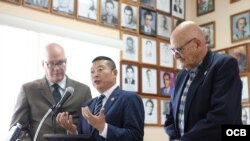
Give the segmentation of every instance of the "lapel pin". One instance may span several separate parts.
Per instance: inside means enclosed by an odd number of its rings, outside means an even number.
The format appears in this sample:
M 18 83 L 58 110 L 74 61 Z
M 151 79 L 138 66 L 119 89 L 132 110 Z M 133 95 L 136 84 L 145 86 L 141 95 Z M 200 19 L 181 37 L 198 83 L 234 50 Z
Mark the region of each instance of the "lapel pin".
M 112 96 L 111 101 L 114 101 L 116 99 L 113 97 Z
M 204 77 L 207 73 L 207 72 L 206 70 L 204 73 Z

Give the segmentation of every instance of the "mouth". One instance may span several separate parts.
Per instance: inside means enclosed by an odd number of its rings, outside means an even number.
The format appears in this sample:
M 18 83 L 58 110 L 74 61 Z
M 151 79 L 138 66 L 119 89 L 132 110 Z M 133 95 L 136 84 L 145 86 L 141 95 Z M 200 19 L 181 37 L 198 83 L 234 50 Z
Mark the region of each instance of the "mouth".
M 101 82 L 101 80 L 94 80 L 94 82 L 93 80 L 94 84 L 99 85 Z

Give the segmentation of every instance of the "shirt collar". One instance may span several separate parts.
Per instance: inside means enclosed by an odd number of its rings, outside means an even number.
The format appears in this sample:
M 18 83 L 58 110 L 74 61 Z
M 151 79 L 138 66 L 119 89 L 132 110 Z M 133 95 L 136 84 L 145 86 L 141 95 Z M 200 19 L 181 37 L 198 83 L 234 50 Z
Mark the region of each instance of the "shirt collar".
M 66 76 L 64 76 L 64 78 L 58 83 L 57 83 L 60 87 L 61 89 L 65 90 L 66 84 Z M 47 79 L 50 87 L 52 87 L 52 85 L 55 84 Z
M 119 86 L 116 84 L 114 84 L 114 85 L 103 93 L 104 96 L 105 94 L 105 99 L 108 99 L 110 95 L 111 95 L 114 90 L 115 89 Z

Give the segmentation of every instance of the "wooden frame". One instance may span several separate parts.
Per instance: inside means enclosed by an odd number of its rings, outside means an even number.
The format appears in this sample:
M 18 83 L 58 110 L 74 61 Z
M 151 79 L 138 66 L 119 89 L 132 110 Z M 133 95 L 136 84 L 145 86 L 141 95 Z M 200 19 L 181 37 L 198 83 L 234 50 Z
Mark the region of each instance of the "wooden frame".
M 241 1 L 239 0 L 230 0 L 230 2 L 231 4 L 237 2 Z
M 142 37 L 140 39 L 140 45 L 141 49 L 140 47 L 141 54 L 140 52 L 141 56 L 141 62 L 145 64 L 149 64 L 156 65 L 157 63 L 157 43 L 155 39 L 154 38 Z
M 159 66 L 163 67 L 174 68 L 174 55 L 172 53 L 170 49 L 171 49 L 171 47 L 169 43 L 161 41 L 158 42 L 159 52 L 158 54 L 159 58 Z
M 199 16 L 213 12 L 215 9 L 215 0 L 198 0 L 196 1 L 197 7 L 197 16 Z
M 159 108 L 160 106 L 159 115 L 160 119 L 159 122 L 160 120 L 160 125 L 162 125 L 163 126 L 166 120 L 166 114 L 170 112 L 170 107 L 169 102 L 170 104 L 170 99 L 165 98 L 161 98 L 157 100 L 159 100 Z
M 156 5 L 156 9 L 159 11 L 164 12 L 170 14 L 171 12 L 171 7 L 170 3 L 171 5 L 170 0 L 157 0 L 156 3 L 157 1 Z
M 170 37 L 172 30 L 172 18 L 169 16 L 165 14 L 159 13 L 158 11 L 157 16 L 157 37 L 167 40 L 171 39 L 170 38 Z
M 26 8 L 27 7 L 38 10 L 46 12 L 50 12 L 51 6 L 51 0 L 41 0 L 37 1 L 31 0 L 23 0 L 23 4 Z
M 52 0 L 52 7 L 51 9 L 52 13 L 58 15 L 70 18 L 74 18 L 76 11 L 76 0 L 68 0 L 64 3 L 60 3 L 59 0 Z
M 158 125 L 159 117 L 159 108 L 158 108 L 159 106 L 158 99 L 154 97 L 144 96 L 142 96 L 142 99 L 145 111 L 145 125 Z
M 248 10 L 241 12 L 230 16 L 231 30 L 231 40 L 232 42 L 236 42 L 246 40 L 250 38 L 250 11 Z
M 17 5 L 21 5 L 22 4 L 22 0 L 2 0 L 0 1 L 6 2 Z
M 241 75 L 241 79 L 243 87 L 242 88 L 242 100 L 241 98 L 242 102 L 248 102 L 249 100 L 249 83 L 250 85 L 249 75 L 245 74 L 247 75 Z
M 172 6 L 171 11 L 172 15 L 183 20 L 185 19 L 185 0 L 172 0 Z
M 77 8 L 76 12 L 77 10 L 76 18 L 79 20 L 81 20 L 89 22 L 98 23 L 99 21 L 99 0 L 77 0 Z
M 144 7 L 152 9 L 156 9 L 156 1 L 158 0 L 138 0 L 140 1 L 140 5 L 143 7 Z
M 139 0 L 122 0 L 122 2 L 127 2 L 128 3 L 135 4 L 139 3 Z
M 157 93 L 157 83 L 158 85 L 157 76 L 157 69 L 155 67 L 148 65 L 144 65 L 142 66 L 141 67 L 141 83 L 142 81 L 141 86 L 142 95 L 143 94 L 156 95 Z
M 120 66 L 121 78 L 120 80 L 122 89 L 125 90 L 129 91 L 138 92 L 139 90 L 139 77 L 138 79 L 139 73 L 139 69 L 138 65 L 137 65 L 134 63 L 129 62 L 125 62 L 123 61 Z
M 119 7 L 120 9 L 119 4 L 119 2 L 115 0 L 101 0 L 100 9 L 100 23 L 103 25 L 114 28 L 118 28 L 119 22 Z M 112 16 L 111 22 L 108 17 L 111 16 Z
M 139 19 L 140 27 L 140 34 L 147 35 L 155 37 L 156 35 L 156 13 L 155 11 L 143 8 L 140 8 L 139 14 L 140 16 L 140 21 Z M 146 21 L 148 22 L 145 22 Z
M 135 6 L 124 3 L 121 3 L 121 12 L 120 10 L 121 18 L 121 29 L 125 30 L 129 30 L 134 31 L 136 32 L 138 28 L 137 29 L 138 25 L 137 27 L 138 19 L 138 8 Z
M 123 44 L 122 57 L 120 57 L 124 60 L 126 60 L 138 62 L 139 58 L 139 40 L 137 36 L 135 35 L 137 34 L 130 34 L 123 32 L 122 35 Z
M 159 78 L 158 79 L 159 81 L 158 92 L 160 96 L 169 97 L 173 94 L 174 90 L 174 81 L 175 77 L 174 72 L 173 70 L 164 68 L 159 68 L 161 69 L 158 69 Z
M 242 107 L 242 121 L 243 125 L 249 125 L 250 123 L 250 107 L 249 106 L 246 106 Z
M 215 35 L 216 37 L 215 32 L 216 34 L 215 29 L 215 21 L 211 22 L 200 25 L 201 28 L 204 36 L 205 38 L 206 46 L 210 48 L 215 48 L 216 41 L 215 38 L 216 40 Z

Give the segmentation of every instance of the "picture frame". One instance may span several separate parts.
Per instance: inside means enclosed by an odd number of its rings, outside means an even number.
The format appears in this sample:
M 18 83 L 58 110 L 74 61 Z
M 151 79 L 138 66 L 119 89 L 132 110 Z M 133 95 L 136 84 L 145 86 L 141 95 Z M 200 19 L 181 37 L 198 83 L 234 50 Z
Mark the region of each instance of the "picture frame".
M 216 36 L 215 33 L 216 33 L 215 30 L 215 21 L 214 21 L 200 25 L 201 28 L 204 36 L 205 38 L 205 40 L 206 46 L 210 48 L 211 49 L 215 48 L 216 43 L 215 36 Z
M 17 5 L 21 5 L 22 4 L 22 0 L 1 0 L 1 1 L 13 4 Z
M 128 62 L 122 62 L 121 65 L 121 78 L 120 80 L 122 89 L 125 90 L 134 92 L 138 92 L 139 90 L 138 85 L 139 87 L 139 82 L 138 78 L 139 74 L 138 75 L 139 70 L 138 65 Z
M 140 34 L 156 37 L 156 11 L 151 10 L 147 9 L 141 7 L 139 12 L 140 18 L 139 22 L 140 28 L 139 27 L 140 31 Z M 146 21 L 148 22 L 145 22 Z
M 173 25 L 172 31 L 181 23 L 184 21 L 185 20 L 183 20 L 179 18 L 172 18 L 173 20 L 172 19 L 173 23 L 172 25 Z
M 23 0 L 23 5 L 26 7 L 33 8 L 31 9 L 39 10 L 44 12 L 48 12 L 46 13 L 50 12 L 51 7 L 50 2 L 51 4 L 51 0 Z
M 170 38 L 170 36 L 172 32 L 172 18 L 169 16 L 165 14 L 159 13 L 158 11 L 157 16 L 157 37 L 167 40 L 171 39 Z
M 139 58 L 139 40 L 137 36 L 135 34 L 123 33 L 122 36 L 123 43 L 124 45 L 123 44 L 122 55 L 122 59 L 125 60 L 131 61 L 138 62 Z
M 243 125 L 250 125 L 250 107 L 249 106 L 245 106 L 243 107 L 242 108 L 242 121 Z
M 248 10 L 241 12 L 230 16 L 231 30 L 231 40 L 232 44 L 234 42 L 242 41 L 245 40 L 250 39 L 250 11 Z
M 228 54 L 235 58 L 238 62 L 238 64 L 240 72 L 247 72 L 248 70 L 248 60 L 247 47 L 244 43 L 244 45 L 242 45 L 231 47 L 228 49 L 227 50 L 227 54 Z
M 159 92 L 158 92 L 160 96 L 167 97 L 171 97 L 169 96 L 173 95 L 174 90 L 175 86 L 174 82 L 175 80 L 174 71 L 170 69 L 168 69 L 162 68 L 158 70 L 159 72 L 158 71 L 159 76 L 158 81 L 159 79 L 159 86 L 158 88 Z
M 159 46 L 159 57 L 160 55 L 159 62 L 159 66 L 164 67 L 170 68 L 174 68 L 174 56 L 171 51 L 171 48 L 170 43 L 165 42 L 161 41 L 157 42 L 159 43 L 158 48 Z
M 154 97 L 149 97 L 143 96 L 142 99 L 145 111 L 145 125 L 158 125 L 159 114 L 158 113 L 158 99 Z
M 51 13 L 54 14 L 62 16 L 69 18 L 72 18 L 73 19 L 75 15 L 76 11 L 75 8 L 76 10 L 75 6 L 76 8 L 75 4 L 76 6 L 76 0 L 67 0 L 66 2 L 62 2 L 58 0 L 52 0 L 52 4 Z
M 121 12 L 120 10 L 121 16 L 121 29 L 126 30 L 137 31 L 138 16 L 137 12 L 138 10 L 136 6 L 131 5 L 123 3 L 121 3 Z
M 134 4 L 138 3 L 139 0 L 121 0 L 124 2 Z
M 165 98 L 161 98 L 159 99 L 160 107 L 160 112 L 159 113 L 160 117 L 159 115 L 160 119 L 160 125 L 163 126 L 166 120 L 166 114 L 170 112 L 170 107 L 169 103 L 170 105 L 170 100 Z
M 142 89 L 141 87 L 142 94 L 151 95 L 149 94 L 153 95 L 156 95 L 157 93 L 157 87 L 158 83 L 157 78 L 157 69 L 155 67 L 147 65 L 143 65 L 141 68 L 141 82 L 144 82 L 141 85 Z
M 249 100 L 249 75 L 242 75 L 240 76 L 242 83 L 242 97 L 241 98 L 242 102 L 248 102 Z
M 185 0 L 172 0 L 171 12 L 173 16 L 174 16 L 183 20 L 185 19 L 185 10 L 186 12 L 185 7 Z
M 239 0 L 230 0 L 230 2 L 231 4 L 237 2 L 241 1 Z
M 140 5 L 144 7 L 152 9 L 156 9 L 156 1 L 158 0 L 138 0 L 140 1 Z
M 79 20 L 95 23 L 98 23 L 99 21 L 99 0 L 77 0 L 77 11 L 76 18 Z
M 171 8 L 170 10 L 171 5 L 170 4 L 170 0 L 157 0 L 156 3 L 157 1 L 156 6 L 156 8 L 158 11 L 170 14 L 171 12 Z
M 119 17 L 119 2 L 115 0 L 101 0 L 100 17 L 100 23 L 103 25 L 114 28 L 118 28 L 120 18 Z M 111 17 L 112 15 L 112 19 L 107 18 L 110 17 Z
M 141 49 L 140 48 L 141 52 L 141 62 L 145 64 L 149 64 L 156 65 L 157 63 L 157 43 L 155 39 L 153 38 L 149 38 L 141 37 L 140 40 L 141 38 L 140 42 L 141 40 L 140 44 L 141 43 L 140 45 Z
M 215 0 L 198 0 L 196 1 L 197 7 L 197 11 L 196 9 L 197 13 L 197 16 L 199 16 L 207 14 L 213 12 L 215 9 Z

